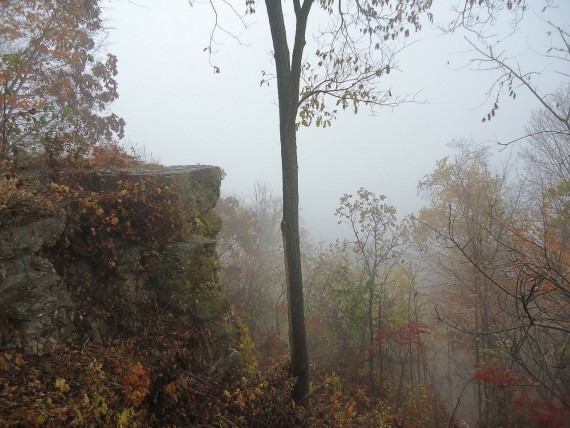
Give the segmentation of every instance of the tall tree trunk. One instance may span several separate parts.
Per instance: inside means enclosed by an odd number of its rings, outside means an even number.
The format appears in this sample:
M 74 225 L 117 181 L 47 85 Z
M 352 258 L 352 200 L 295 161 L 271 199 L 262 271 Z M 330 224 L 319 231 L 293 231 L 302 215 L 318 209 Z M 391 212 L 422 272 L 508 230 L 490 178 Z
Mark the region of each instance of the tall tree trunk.
M 483 332 L 482 321 L 482 303 L 479 279 L 479 273 L 476 267 L 479 264 L 474 264 L 472 274 L 473 278 L 473 288 L 476 294 L 475 311 L 475 345 L 476 367 L 479 368 L 486 363 L 486 358 L 483 340 L 485 336 L 478 333 Z M 487 390 L 487 386 L 478 381 L 477 386 L 478 408 L 478 427 L 484 427 L 488 426 L 488 413 Z M 474 254 L 473 259 L 477 263 L 478 257 Z
M 273 43 L 278 90 L 283 189 L 283 218 L 281 226 L 283 238 L 289 314 L 289 339 L 291 359 L 291 375 L 296 378 L 293 394 L 293 399 L 298 402 L 302 402 L 309 392 L 309 370 L 304 313 L 303 290 L 300 247 L 298 203 L 299 203 L 297 150 L 296 139 L 296 118 L 299 100 L 302 53 L 305 45 L 305 35 L 307 20 L 313 0 L 305 0 L 301 8 L 300 0 L 293 0 L 296 19 L 295 39 L 292 58 L 289 52 L 281 0 L 265 0 Z
M 372 286 L 370 285 L 371 281 L 370 280 L 366 283 L 369 285 L 368 318 L 369 342 L 368 354 L 369 374 L 369 383 L 370 391 L 373 392 L 375 391 L 374 366 L 374 319 L 373 315 L 374 301 L 374 294 Z
M 382 387 L 382 378 L 384 366 L 383 363 L 382 341 L 377 342 L 378 366 L 378 377 L 380 381 L 380 387 Z M 377 332 L 383 331 L 382 314 L 382 302 L 383 294 L 382 287 L 378 297 L 378 312 L 377 310 L 378 317 L 377 328 Z
M 8 82 L 6 78 L 4 83 L 3 81 L 3 86 L 2 91 L 4 95 L 3 97 L 2 108 L 1 136 L 0 149 L 0 159 L 4 160 L 8 153 L 8 121 L 9 117 L 8 112 L 7 94 Z
M 282 229 L 285 259 L 285 267 L 287 280 L 289 320 L 289 339 L 291 355 L 291 374 L 297 378 L 294 390 L 293 397 L 296 401 L 301 401 L 309 390 L 308 359 L 304 313 L 303 291 L 299 234 L 298 203 L 298 180 L 297 157 L 295 134 L 294 129 L 292 135 L 286 131 L 282 139 L 282 157 L 283 179 L 283 214 Z

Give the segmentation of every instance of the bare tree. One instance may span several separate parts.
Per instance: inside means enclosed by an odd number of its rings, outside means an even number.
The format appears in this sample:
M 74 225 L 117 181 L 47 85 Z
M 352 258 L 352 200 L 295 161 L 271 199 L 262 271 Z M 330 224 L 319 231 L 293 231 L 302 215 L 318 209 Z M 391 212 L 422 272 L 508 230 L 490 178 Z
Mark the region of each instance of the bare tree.
M 470 61 L 476 69 L 494 73 L 495 79 L 486 94 L 491 105 L 487 114 L 482 119 L 483 123 L 492 120 L 496 115 L 504 97 L 516 99 L 518 91 L 526 91 L 534 97 L 540 107 L 561 125 L 557 130 L 543 129 L 500 144 L 508 144 L 536 135 L 562 132 L 568 134 L 570 130 L 570 111 L 567 105 L 561 105 L 555 93 L 547 85 L 542 86 L 539 77 L 549 70 L 559 76 L 570 77 L 570 26 L 558 9 L 566 7 L 563 3 L 552 0 L 531 3 L 526 0 L 484 0 L 480 1 L 459 1 L 454 8 L 456 14 L 451 23 L 444 27 L 444 31 L 466 30 L 465 39 L 476 55 Z M 517 32 L 524 23 L 529 13 L 537 14 L 544 23 L 544 38 L 538 50 L 530 46 L 526 50 L 541 59 L 548 60 L 547 65 L 542 68 L 532 69 L 525 68 L 520 61 L 520 52 L 513 52 L 513 47 L 508 47 L 509 37 Z
M 223 226 L 217 238 L 225 287 L 231 301 L 248 324 L 252 338 L 260 343 L 275 326 L 274 319 L 276 305 L 283 288 L 284 274 L 282 262 L 283 256 L 280 235 L 281 201 L 266 183 L 256 182 L 248 198 L 232 196 L 222 197 L 217 205 L 216 209 L 223 221 Z

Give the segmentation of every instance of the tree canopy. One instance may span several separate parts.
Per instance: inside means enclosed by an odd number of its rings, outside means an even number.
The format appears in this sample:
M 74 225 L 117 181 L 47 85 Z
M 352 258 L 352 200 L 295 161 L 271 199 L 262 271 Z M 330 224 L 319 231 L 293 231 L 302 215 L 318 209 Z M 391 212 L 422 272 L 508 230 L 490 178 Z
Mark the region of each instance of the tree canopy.
M 105 113 L 105 109 L 118 97 L 116 77 L 117 71 L 117 59 L 113 54 L 101 55 L 99 51 L 104 40 L 104 24 L 99 3 L 95 1 L 63 0 L 6 0 L 0 4 L 0 156 L 5 159 L 8 155 L 14 159 L 38 149 L 78 156 L 86 155 L 97 144 L 106 143 L 123 138 L 125 121 L 115 115 Z

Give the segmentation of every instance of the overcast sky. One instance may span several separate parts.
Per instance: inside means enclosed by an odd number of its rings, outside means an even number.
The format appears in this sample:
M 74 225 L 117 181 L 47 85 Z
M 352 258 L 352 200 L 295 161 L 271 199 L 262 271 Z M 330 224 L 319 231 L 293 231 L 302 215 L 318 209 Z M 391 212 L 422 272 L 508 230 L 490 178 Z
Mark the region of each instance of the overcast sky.
M 246 31 L 226 14 L 224 24 L 239 37 L 242 44 L 220 34 L 218 50 L 212 60 L 223 72 L 215 75 L 205 52 L 214 17 L 206 4 L 189 5 L 187 0 L 113 0 L 105 9 L 111 28 L 106 48 L 119 58 L 119 99 L 111 109 L 127 121 L 126 139 L 145 147 L 166 165 L 185 164 L 210 164 L 222 167 L 227 175 L 222 186 L 223 192 L 247 195 L 256 180 L 269 183 L 278 195 L 281 191 L 281 169 L 276 85 L 260 87 L 261 71 L 274 71 L 270 53 L 272 48 L 264 5 L 261 1 L 257 13 L 248 19 L 249 27 Z M 480 121 L 493 103 L 484 96 L 497 75 L 491 71 L 473 71 L 468 61 L 476 55 L 470 52 L 462 34 L 443 36 L 426 26 L 418 41 L 406 49 L 399 58 L 400 73 L 392 73 L 387 83 L 394 93 L 405 94 L 419 92 L 424 104 L 407 104 L 394 109 L 384 109 L 373 117 L 364 107 L 359 114 L 340 113 L 330 129 L 305 128 L 298 133 L 301 217 L 314 240 L 331 239 L 343 233 L 336 223 L 334 212 L 342 193 L 354 193 L 361 186 L 387 197 L 388 202 L 396 206 L 401 216 L 416 211 L 422 204 L 415 191 L 418 181 L 434 169 L 436 161 L 449 153 L 447 145 L 453 139 L 471 139 L 478 144 L 492 146 L 494 141 L 507 141 L 521 136 L 532 109 L 538 108 L 537 101 L 521 89 L 515 102 L 505 98 L 495 120 L 484 124 Z M 569 80 L 557 71 L 570 72 L 536 54 L 547 49 L 546 28 L 539 8 L 529 13 L 520 32 L 508 40 L 509 56 L 528 70 L 542 71 L 534 80 L 545 90 L 556 89 Z M 570 24 L 570 1 L 558 0 L 562 6 L 548 16 L 562 25 Z M 445 21 L 445 9 L 434 9 L 435 19 Z M 308 23 L 316 29 L 319 17 Z M 542 0 L 530 0 L 538 8 Z M 237 0 L 239 10 L 243 9 L 243 1 Z

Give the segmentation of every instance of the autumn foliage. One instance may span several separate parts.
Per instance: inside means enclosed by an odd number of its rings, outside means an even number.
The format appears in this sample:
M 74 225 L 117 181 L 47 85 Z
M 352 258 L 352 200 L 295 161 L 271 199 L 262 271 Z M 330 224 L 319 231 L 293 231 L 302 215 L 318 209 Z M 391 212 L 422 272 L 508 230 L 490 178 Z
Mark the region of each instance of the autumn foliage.
M 45 153 L 48 158 L 67 156 L 78 159 L 88 154 L 93 147 L 115 141 L 123 136 L 124 121 L 113 114 L 104 114 L 105 108 L 118 97 L 116 78 L 117 70 L 117 58 L 111 54 L 100 55 L 100 44 L 104 29 L 99 3 L 70 0 L 8 0 L 1 3 L 0 10 L 0 159 L 19 163 L 39 153 Z
M 136 244 L 143 248 L 143 258 L 149 263 L 162 245 L 172 242 L 183 233 L 185 227 L 176 204 L 177 200 L 176 189 L 168 185 L 161 184 L 160 179 L 149 173 L 135 180 L 123 178 L 119 175 L 112 189 L 97 192 L 85 190 L 79 183 L 86 177 L 81 174 L 78 182 L 72 174 L 67 184 L 51 183 L 50 190 L 55 199 L 67 206 L 69 217 L 62 245 L 67 246 L 65 253 L 88 258 L 103 271 L 116 267 L 118 254 L 130 245 Z M 103 183 L 110 178 L 101 175 L 99 179 Z M 89 179 L 97 181 L 98 174 L 94 173 Z
M 392 328 L 385 328 L 377 332 L 376 337 L 376 341 L 380 344 L 390 340 L 395 342 L 396 344 L 401 345 L 411 344 L 425 349 L 426 346 L 422 339 L 421 335 L 426 335 L 430 334 L 430 329 L 429 325 L 422 323 L 416 323 L 408 320 L 403 326 Z
M 570 331 L 569 220 L 568 132 L 538 129 L 535 135 L 556 135 L 558 141 L 538 140 L 529 165 L 536 168 L 535 188 L 513 191 L 506 176 L 493 172 L 487 151 L 456 142 L 455 157 L 442 158 L 418 186 L 428 203 L 412 223 L 400 219 L 385 197 L 364 189 L 342 196 L 335 215 L 349 228 L 350 238 L 325 247 L 303 241 L 303 275 L 302 284 L 306 306 L 298 325 L 306 328 L 312 381 L 303 386 L 303 406 L 291 398 L 295 383 L 287 355 L 287 296 L 281 239 L 282 201 L 265 185 L 257 184 L 249 204 L 233 196 L 222 198 L 217 209 L 226 226 L 218 238 L 224 285 L 235 309 L 226 319 L 238 333 L 231 367 L 210 359 L 213 332 L 209 323 L 180 322 L 156 303 L 138 283 L 131 289 L 142 312 L 128 319 L 130 299 L 113 302 L 121 315 L 112 320 L 122 334 L 103 346 L 87 340 L 46 349 L 42 356 L 0 346 L 0 426 L 130 426 L 411 427 L 461 426 L 462 411 L 481 426 L 565 427 L 570 419 L 569 335 Z M 124 172 L 141 166 L 141 158 L 120 144 L 125 121 L 104 111 L 117 97 L 117 58 L 99 51 L 103 27 L 99 1 L 57 0 L 5 0 L 0 7 L 0 225 L 20 225 L 37 216 L 66 215 L 66 229 L 48 256 L 64 279 L 71 259 L 81 259 L 100 280 L 115 277 L 124 255 L 135 247 L 136 280 L 158 266 L 158 252 L 190 231 L 214 239 L 220 226 L 216 217 L 194 217 L 192 211 L 176 205 L 178 190 L 150 171 L 127 179 Z M 393 59 L 381 57 L 374 67 L 321 45 L 314 65 L 307 63 L 305 87 L 300 89 L 298 117 L 290 117 L 290 133 L 298 125 L 329 126 L 337 111 L 323 104 L 326 92 L 336 98 L 336 105 L 357 111 L 360 103 L 375 105 L 398 103 L 389 90 L 377 92 L 367 82 L 389 73 Z M 365 79 L 359 89 L 319 78 L 316 71 L 328 68 Z M 75 312 L 78 338 L 89 306 L 95 304 L 81 284 L 72 291 L 74 299 L 84 299 Z M 410 36 L 401 10 L 385 28 L 379 27 L 373 33 L 394 40 L 398 31 Z M 411 2 L 408 24 L 420 29 L 418 17 L 432 2 Z M 540 174 L 563 169 L 555 178 Z M 321 2 L 321 7 L 332 13 L 331 2 Z M 112 288 L 112 282 L 95 282 L 98 286 Z M 385 3 L 372 1 L 371 11 Z M 0 307 L 1 328 L 7 328 Z M 340 31 L 350 22 L 339 20 Z M 495 115 L 496 103 L 485 121 Z

